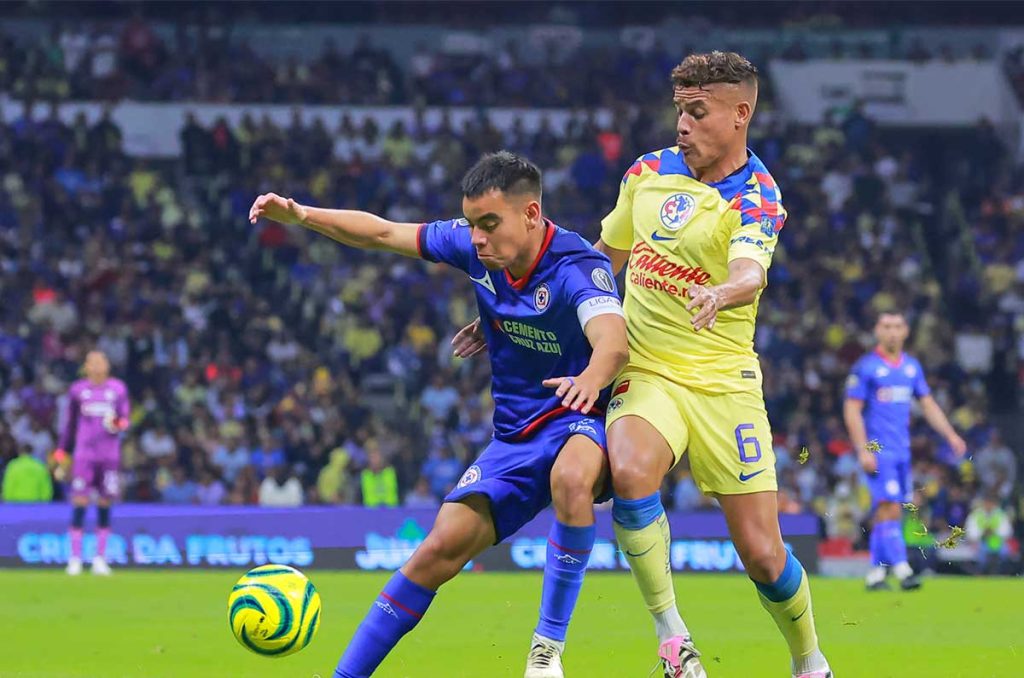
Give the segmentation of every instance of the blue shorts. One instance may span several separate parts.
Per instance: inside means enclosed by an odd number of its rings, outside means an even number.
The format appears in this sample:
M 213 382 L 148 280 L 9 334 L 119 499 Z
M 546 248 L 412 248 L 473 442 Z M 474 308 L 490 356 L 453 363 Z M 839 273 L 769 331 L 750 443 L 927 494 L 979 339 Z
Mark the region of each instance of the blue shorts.
M 872 474 L 866 474 L 867 482 L 871 495 L 873 507 L 882 502 L 911 502 L 913 498 L 913 490 L 910 460 L 890 461 L 879 457 L 877 472 Z
M 466 470 L 455 488 L 445 498 L 445 502 L 457 502 L 472 494 L 482 494 L 489 499 L 492 519 L 495 527 L 497 543 L 511 536 L 551 503 L 550 474 L 558 454 L 571 436 L 582 435 L 594 441 L 602 450 L 606 450 L 605 418 L 569 413 L 550 421 L 532 437 L 524 441 L 513 442 L 493 439 L 471 466 Z M 610 486 L 606 493 L 598 501 L 610 499 Z

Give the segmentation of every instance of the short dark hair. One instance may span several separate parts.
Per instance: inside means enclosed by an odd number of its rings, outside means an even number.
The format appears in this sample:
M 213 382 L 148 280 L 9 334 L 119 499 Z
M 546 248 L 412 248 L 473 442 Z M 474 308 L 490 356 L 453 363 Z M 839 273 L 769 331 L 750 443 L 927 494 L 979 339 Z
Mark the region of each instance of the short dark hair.
M 484 155 L 464 176 L 461 183 L 463 195 L 468 198 L 477 198 L 492 190 L 497 190 L 510 195 L 532 194 L 540 197 L 542 189 L 540 169 L 526 158 L 509 151 L 502 150 L 497 152 Z
M 876 315 L 876 324 L 881 320 L 883 316 L 893 316 L 901 318 L 906 322 L 907 320 L 906 314 L 901 310 L 891 307 L 884 307 L 879 309 Z
M 758 69 L 746 58 L 735 52 L 724 52 L 715 50 L 709 53 L 690 54 L 672 70 L 671 79 L 674 88 L 691 87 L 701 87 L 705 85 L 718 83 L 745 84 L 758 85 Z

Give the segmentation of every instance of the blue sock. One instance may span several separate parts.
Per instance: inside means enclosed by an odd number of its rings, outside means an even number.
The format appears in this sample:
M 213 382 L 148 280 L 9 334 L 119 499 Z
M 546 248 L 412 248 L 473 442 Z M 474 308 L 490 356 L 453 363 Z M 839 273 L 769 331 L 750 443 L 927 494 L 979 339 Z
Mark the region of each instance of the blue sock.
M 549 533 L 539 622 L 536 628 L 536 633 L 552 640 L 563 641 L 581 588 L 592 548 L 595 540 L 596 526 L 576 527 L 565 525 L 556 520 Z
M 760 582 L 754 581 L 756 588 L 769 600 L 776 603 L 788 600 L 794 596 L 799 589 L 803 576 L 802 565 L 793 553 L 787 547 L 787 559 L 782 572 L 776 581 L 770 584 L 764 584 Z
M 436 593 L 413 582 L 397 571 L 385 586 L 357 629 L 334 673 L 334 678 L 368 678 L 402 637 L 414 628 L 428 608 Z
M 629 530 L 640 530 L 654 522 L 660 517 L 664 510 L 661 500 L 660 492 L 656 492 L 648 496 L 637 499 L 623 499 L 615 495 L 612 512 L 614 521 Z
M 872 527 L 869 539 L 869 544 L 871 560 L 874 566 L 884 566 L 888 564 L 886 555 L 883 523 L 876 521 Z
M 890 566 L 905 562 L 907 558 L 906 546 L 903 534 L 901 521 L 897 520 L 882 522 L 883 530 L 884 549 L 887 561 Z

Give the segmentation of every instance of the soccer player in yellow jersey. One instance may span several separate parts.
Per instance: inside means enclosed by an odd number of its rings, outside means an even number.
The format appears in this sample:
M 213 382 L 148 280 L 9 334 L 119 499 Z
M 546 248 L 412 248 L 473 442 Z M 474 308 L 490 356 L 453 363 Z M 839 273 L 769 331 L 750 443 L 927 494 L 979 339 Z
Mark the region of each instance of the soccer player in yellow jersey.
M 807 576 L 796 557 L 785 548 L 779 527 L 775 461 L 761 387 L 762 375 L 753 345 L 757 306 L 786 215 L 778 187 L 760 160 L 747 149 L 747 130 L 757 103 L 757 69 L 739 54 L 714 52 L 688 56 L 672 73 L 677 121 L 677 145 L 641 156 L 625 174 L 616 206 L 604 220 L 598 248 L 609 255 L 617 272 L 627 261 L 625 311 L 631 360 L 615 384 L 607 416 L 609 455 L 616 498 L 613 510 L 616 534 L 658 629 L 665 677 L 684 678 L 694 648 L 677 612 L 668 563 L 670 536 L 659 493 L 664 476 L 688 451 L 694 479 L 702 491 L 717 498 L 725 514 L 731 537 L 766 610 L 771 614 L 790 647 L 793 675 L 802 678 L 829 678 L 832 674 L 816 640 Z
M 775 460 L 761 386 L 762 376 L 753 344 L 757 306 L 785 217 L 779 189 L 761 161 L 747 150 L 747 134 L 758 96 L 757 68 L 739 54 L 714 52 L 690 55 L 672 72 L 673 97 L 677 113 L 677 145 L 640 156 L 624 175 L 616 207 L 604 218 L 597 248 L 609 256 L 617 273 L 628 263 L 624 306 L 631 360 L 616 381 L 607 414 L 608 450 L 615 496 L 613 514 L 616 536 L 654 620 L 660 643 L 659 652 L 664 678 L 699 678 L 706 675 L 686 627 L 677 610 L 669 561 L 670 533 L 660 498 L 661 482 L 685 452 L 689 452 L 693 476 L 702 491 L 717 498 L 725 514 L 730 534 L 764 608 L 771 614 L 790 648 L 794 678 L 832 678 L 830 667 L 818 647 L 806 572 L 783 543 L 778 517 Z M 469 356 L 482 349 L 471 325 L 454 339 L 456 355 Z

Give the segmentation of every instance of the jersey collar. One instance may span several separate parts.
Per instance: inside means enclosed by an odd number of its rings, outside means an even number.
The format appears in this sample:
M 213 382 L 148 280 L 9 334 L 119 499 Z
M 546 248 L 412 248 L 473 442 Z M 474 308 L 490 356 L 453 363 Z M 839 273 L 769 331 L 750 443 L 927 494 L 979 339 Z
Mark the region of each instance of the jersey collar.
M 555 226 L 548 218 L 543 219 L 546 231 L 542 246 L 536 257 L 524 275 L 518 279 L 514 279 L 507 268 L 504 272 L 506 280 L 511 287 L 516 290 L 521 290 L 525 287 L 541 260 L 548 250 L 555 233 Z
M 902 366 L 905 355 L 902 351 L 898 359 L 894 361 L 887 357 L 880 347 L 876 347 L 875 350 L 876 355 L 888 366 L 893 369 L 896 369 Z

